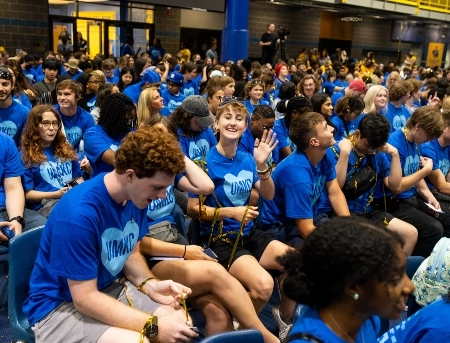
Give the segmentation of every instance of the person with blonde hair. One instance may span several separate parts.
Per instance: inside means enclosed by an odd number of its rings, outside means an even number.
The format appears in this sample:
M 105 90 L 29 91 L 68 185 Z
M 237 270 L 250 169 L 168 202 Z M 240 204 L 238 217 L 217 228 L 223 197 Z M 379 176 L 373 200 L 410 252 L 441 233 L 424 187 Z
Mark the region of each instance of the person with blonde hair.
M 381 114 L 385 114 L 387 109 L 387 104 L 389 96 L 388 88 L 380 85 L 376 85 L 369 88 L 366 93 L 364 97 L 365 108 L 364 109 L 364 113 L 368 113 L 374 111 Z
M 168 116 L 170 113 L 167 107 L 164 106 L 163 99 L 160 94 L 156 87 L 151 87 L 143 90 L 140 95 L 137 107 L 137 125 L 140 126 L 146 123 L 150 118 L 150 117 L 159 115 Z

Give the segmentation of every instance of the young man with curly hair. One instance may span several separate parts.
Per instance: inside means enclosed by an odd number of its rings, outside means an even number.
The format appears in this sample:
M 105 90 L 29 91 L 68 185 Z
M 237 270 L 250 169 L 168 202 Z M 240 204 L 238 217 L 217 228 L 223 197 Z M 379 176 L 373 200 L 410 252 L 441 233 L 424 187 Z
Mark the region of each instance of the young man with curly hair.
M 157 199 L 165 197 L 167 187 L 174 182 L 175 175 L 181 173 L 185 167 L 181 150 L 171 135 L 143 127 L 126 136 L 115 156 L 115 168 L 112 172 L 100 175 L 76 187 L 61 199 L 51 214 L 42 235 L 41 245 L 31 277 L 29 296 L 24 305 L 24 309 L 35 333 L 36 342 L 60 341 L 64 337 L 65 342 L 151 342 L 188 342 L 197 335 L 188 325 L 185 313 L 178 309 L 179 301 L 191 293 L 191 289 L 170 280 L 160 281 L 153 276 L 140 252 L 140 241 L 148 231 L 146 215 L 148 204 Z
M 405 106 L 405 104 L 410 97 L 411 93 L 410 87 L 403 81 L 399 81 L 392 84 L 388 87 L 389 93 L 388 111 L 385 116 L 389 121 L 391 128 L 391 133 L 404 128 L 408 119 L 411 114 Z

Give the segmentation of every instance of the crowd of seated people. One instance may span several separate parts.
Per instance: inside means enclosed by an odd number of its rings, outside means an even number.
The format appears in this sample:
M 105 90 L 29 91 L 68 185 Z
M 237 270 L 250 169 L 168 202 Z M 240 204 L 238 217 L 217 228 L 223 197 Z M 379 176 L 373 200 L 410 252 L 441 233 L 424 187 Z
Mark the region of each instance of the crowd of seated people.
M 298 59 L 262 65 L 248 60 L 220 64 L 217 58 L 192 56 L 191 62 L 165 52 L 155 59 L 147 54 L 122 56 L 118 61 L 98 55 L 90 59 L 85 53 L 62 56 L 48 51 L 43 59 L 31 54 L 8 58 L 0 68 L 0 228 L 0 244 L 7 246 L 9 238 L 31 228 L 46 224 L 24 308 L 38 342 L 60 341 L 125 342 L 184 342 L 236 328 L 253 328 L 262 332 L 265 342 L 303 341 L 344 342 L 425 342 L 433 336 L 413 341 L 411 332 L 427 325 L 422 313 L 433 319 L 435 311 L 449 311 L 446 299 L 413 317 L 404 330 L 382 334 L 378 317 L 397 320 L 415 287 L 404 273 L 408 256 L 429 257 L 440 238 L 450 236 L 450 71 L 424 69 L 415 65 L 399 66 L 377 64 L 371 52 L 358 63 L 341 50 L 332 53 L 303 50 Z M 279 331 L 277 335 L 269 331 L 257 316 L 270 300 L 276 284 L 280 291 L 280 303 L 271 309 Z M 205 331 L 197 332 L 187 306 L 194 306 L 206 319 Z

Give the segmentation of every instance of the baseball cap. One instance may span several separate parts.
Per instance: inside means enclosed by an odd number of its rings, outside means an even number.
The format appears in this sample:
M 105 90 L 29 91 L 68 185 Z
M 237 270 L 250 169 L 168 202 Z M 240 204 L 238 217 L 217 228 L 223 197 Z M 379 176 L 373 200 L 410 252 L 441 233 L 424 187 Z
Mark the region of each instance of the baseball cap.
M 174 71 L 172 72 L 170 72 L 168 76 L 167 81 L 170 81 L 174 83 L 182 85 L 184 82 L 184 78 L 182 74 L 178 72 Z
M 70 58 L 68 62 L 63 65 L 73 69 L 78 69 L 78 67 L 79 61 L 76 59 L 72 58 L 71 60 Z
M 357 80 L 353 80 L 349 85 L 349 88 L 360 92 L 364 92 L 366 91 L 366 87 L 364 82 L 362 80 L 356 79 Z
M 192 95 L 184 99 L 181 106 L 185 111 L 193 115 L 198 123 L 205 128 L 210 126 L 214 123 L 215 117 L 210 111 L 208 107 L 208 103 L 206 99 L 199 95 Z
M 211 72 L 210 77 L 211 78 L 217 76 L 223 77 L 221 76 L 223 76 L 222 72 L 218 70 L 215 70 Z
M 139 75 L 141 75 L 141 79 L 140 84 L 143 85 L 148 82 L 148 83 L 152 84 L 161 82 L 161 78 L 159 74 L 156 72 L 148 68 L 147 68 Z

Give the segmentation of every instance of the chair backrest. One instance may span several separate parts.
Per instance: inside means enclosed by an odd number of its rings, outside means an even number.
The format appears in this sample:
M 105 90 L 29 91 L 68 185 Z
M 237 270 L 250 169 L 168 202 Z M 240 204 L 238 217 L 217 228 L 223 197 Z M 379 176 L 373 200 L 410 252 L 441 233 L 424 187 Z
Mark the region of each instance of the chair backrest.
M 8 296 L 8 313 L 10 324 L 15 335 L 29 343 L 34 342 L 34 335 L 31 329 L 26 316 L 22 309 L 22 305 L 28 296 L 31 272 L 34 266 L 40 244 L 41 237 L 44 226 L 40 226 L 24 232 L 12 238 L 9 243 L 9 273 Z
M 247 329 L 245 330 L 240 330 L 221 333 L 210 336 L 201 341 L 203 343 L 264 343 L 263 335 L 257 330 L 253 329 Z

